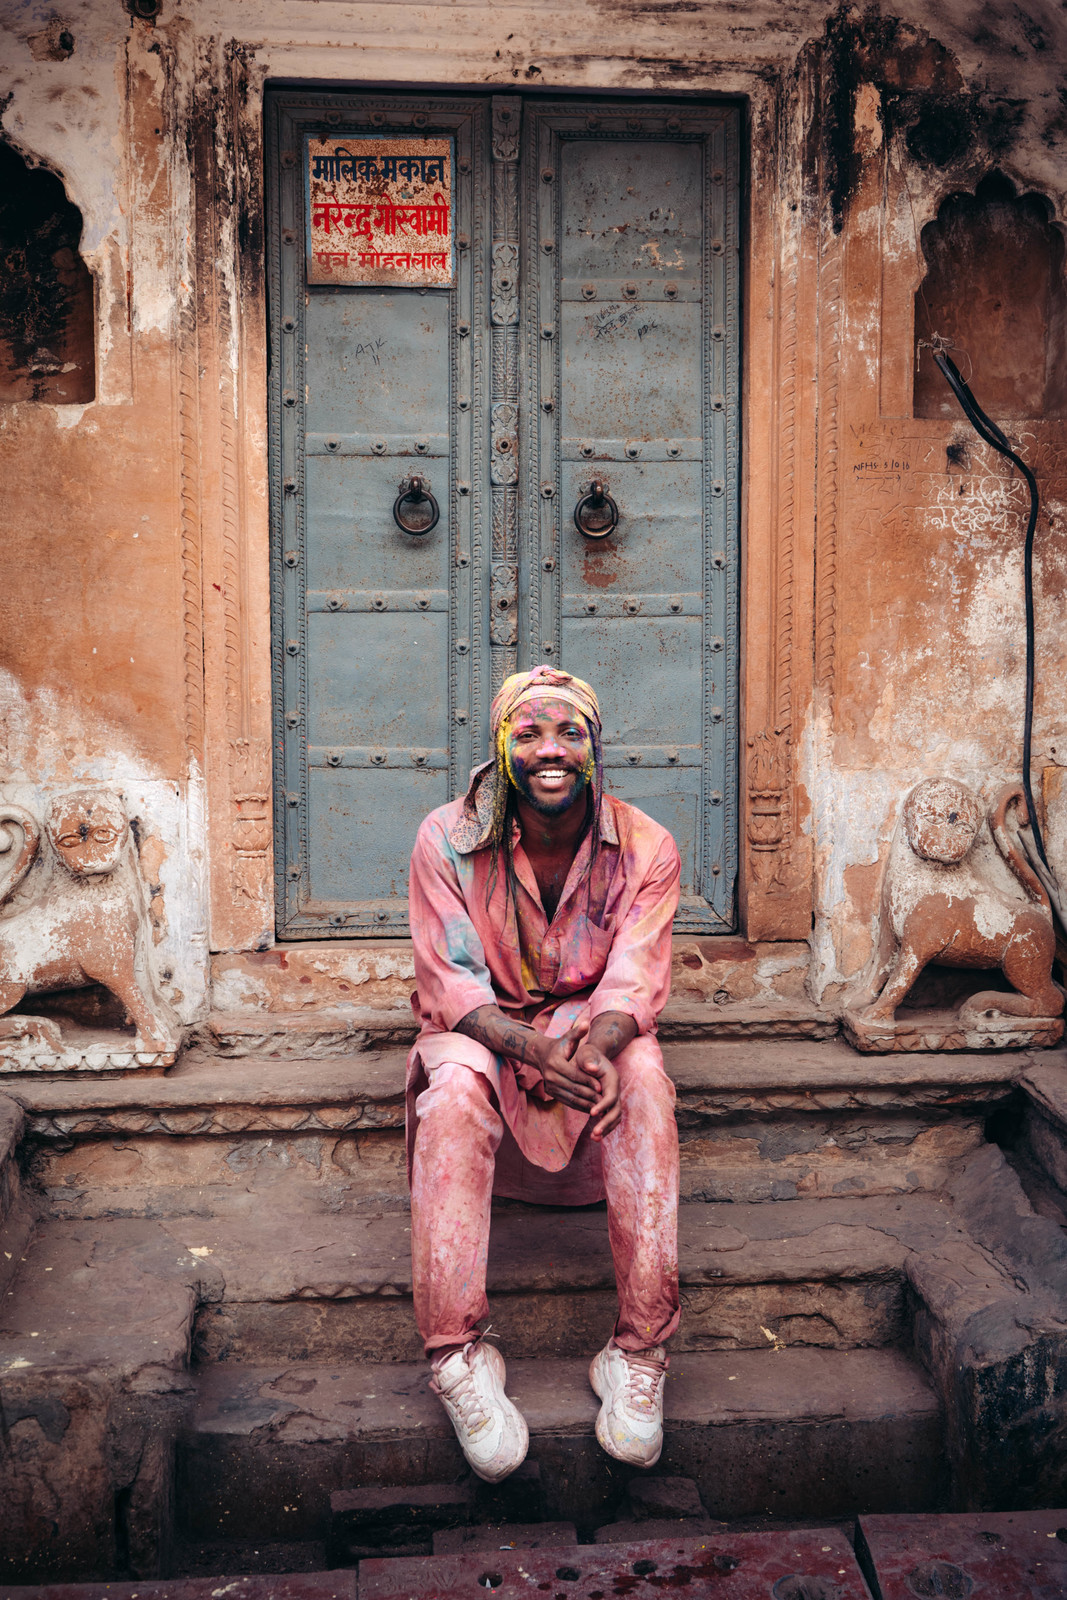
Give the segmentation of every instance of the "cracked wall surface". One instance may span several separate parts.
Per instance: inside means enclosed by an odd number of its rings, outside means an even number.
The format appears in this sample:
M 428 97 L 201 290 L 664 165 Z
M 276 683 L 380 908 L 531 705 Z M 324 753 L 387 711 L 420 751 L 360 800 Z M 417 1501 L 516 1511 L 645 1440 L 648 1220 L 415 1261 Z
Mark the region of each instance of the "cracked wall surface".
M 0 558 L 0 799 L 40 810 L 61 789 L 99 782 L 119 790 L 150 841 L 158 956 L 173 1007 L 189 1022 L 207 1006 L 208 950 L 263 950 L 273 942 L 261 100 L 267 81 L 739 96 L 747 112 L 743 462 L 743 702 L 741 931 L 760 941 L 811 941 L 811 992 L 834 1000 L 872 956 L 881 876 L 903 796 L 924 775 L 951 774 L 988 800 L 1019 768 L 1023 686 L 1021 564 L 1024 487 L 955 414 L 914 417 L 915 305 L 927 264 L 921 238 L 946 202 L 991 178 L 1042 206 L 1057 239 L 1064 217 L 1067 128 L 1067 15 L 1055 4 L 825 6 L 602 3 L 354 4 L 344 0 L 164 0 L 155 23 L 134 20 L 117 0 L 50 5 L 0 0 L 0 131 L 27 162 L 56 173 L 82 220 L 79 254 L 93 276 L 96 380 L 89 402 L 0 401 L 0 449 L 6 486 Z M 1067 585 L 1067 437 L 1055 403 L 1004 424 L 1037 472 L 1045 504 L 1037 535 L 1038 678 L 1034 772 L 1063 758 Z M 1067 869 L 1067 839 L 1051 841 Z

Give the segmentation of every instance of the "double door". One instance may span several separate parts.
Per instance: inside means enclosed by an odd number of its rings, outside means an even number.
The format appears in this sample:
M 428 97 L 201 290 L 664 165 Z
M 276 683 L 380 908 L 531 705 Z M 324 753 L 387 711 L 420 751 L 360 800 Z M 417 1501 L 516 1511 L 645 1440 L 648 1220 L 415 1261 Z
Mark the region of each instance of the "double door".
M 278 91 L 268 97 L 268 151 L 277 929 L 282 939 L 406 934 L 407 859 L 421 817 L 464 789 L 470 767 L 487 755 L 489 701 L 507 673 L 545 661 L 590 680 L 601 698 L 606 786 L 667 825 L 680 845 L 684 879 L 678 930 L 714 932 L 732 928 L 737 849 L 738 117 L 735 108 L 695 103 Z

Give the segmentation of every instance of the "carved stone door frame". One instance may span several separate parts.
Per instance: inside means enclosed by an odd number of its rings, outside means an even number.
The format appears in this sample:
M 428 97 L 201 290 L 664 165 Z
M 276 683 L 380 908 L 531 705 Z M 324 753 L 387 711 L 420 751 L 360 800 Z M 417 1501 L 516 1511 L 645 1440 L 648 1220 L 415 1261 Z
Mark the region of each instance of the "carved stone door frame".
M 239 41 L 206 41 L 190 110 L 190 230 L 173 248 L 184 275 L 175 359 L 174 412 L 184 590 L 190 771 L 205 809 L 190 850 L 203 860 L 212 950 L 262 949 L 273 943 L 269 609 L 269 528 L 267 511 L 263 88 L 268 69 L 282 75 L 279 61 L 254 63 Z M 740 96 L 760 139 L 749 138 L 746 214 L 742 231 L 743 309 L 741 675 L 739 931 L 750 939 L 806 939 L 811 931 L 813 850 L 810 828 L 813 745 L 824 697 L 814 681 L 831 684 L 834 648 L 836 485 L 835 374 L 840 363 L 842 241 L 826 236 L 821 253 L 805 187 L 805 132 L 812 117 L 808 86 L 788 96 L 753 71 L 710 75 L 708 92 Z M 819 583 L 816 591 L 816 377 L 822 394 L 818 496 Z M 231 167 L 215 159 L 220 139 L 237 154 Z
M 719 103 L 279 89 L 268 97 L 266 164 L 269 303 L 276 905 L 280 938 L 365 938 L 407 932 L 406 857 L 420 816 L 463 790 L 472 762 L 483 758 L 489 698 L 516 665 L 553 660 L 598 682 L 605 696 L 604 772 L 608 786 L 672 827 L 684 860 L 678 931 L 714 934 L 736 929 L 738 690 L 738 112 Z M 456 246 L 454 282 L 417 289 L 402 282 L 336 283 L 332 272 L 353 272 L 345 232 L 305 266 L 308 165 L 332 136 L 341 151 L 404 148 L 419 136 L 454 146 L 455 171 L 448 178 Z M 382 498 L 421 450 L 441 502 L 440 528 L 416 545 L 397 535 Z M 571 515 L 587 472 L 610 474 L 623 509 L 618 535 L 597 546 L 581 537 Z M 385 353 L 368 366 L 365 341 L 378 335 Z

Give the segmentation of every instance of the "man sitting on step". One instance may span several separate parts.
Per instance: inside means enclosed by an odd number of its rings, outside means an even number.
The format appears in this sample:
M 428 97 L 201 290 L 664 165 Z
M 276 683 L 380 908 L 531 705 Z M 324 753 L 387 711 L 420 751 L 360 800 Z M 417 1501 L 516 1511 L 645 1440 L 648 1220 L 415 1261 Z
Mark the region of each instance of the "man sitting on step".
M 421 1031 L 408 1059 L 407 1114 L 415 1314 L 439 1394 L 472 1469 L 485 1480 L 498 1482 L 522 1463 L 529 1443 L 526 1422 L 504 1392 L 505 1361 L 478 1329 L 488 1314 L 486 1274 L 492 1194 L 545 1204 L 584 1205 L 605 1198 L 620 1307 L 613 1335 L 592 1362 L 589 1380 L 602 1403 L 595 1430 L 603 1449 L 624 1462 L 651 1467 L 661 1454 L 665 1342 L 678 1325 L 677 1223 L 678 1151 L 673 1092 L 653 1030 L 669 993 L 672 921 L 679 895 L 680 860 L 671 834 L 639 810 L 603 792 L 598 702 L 589 684 L 545 665 L 507 678 L 490 709 L 494 759 L 474 771 L 465 797 L 432 811 L 420 827 L 411 862 L 410 907 Z

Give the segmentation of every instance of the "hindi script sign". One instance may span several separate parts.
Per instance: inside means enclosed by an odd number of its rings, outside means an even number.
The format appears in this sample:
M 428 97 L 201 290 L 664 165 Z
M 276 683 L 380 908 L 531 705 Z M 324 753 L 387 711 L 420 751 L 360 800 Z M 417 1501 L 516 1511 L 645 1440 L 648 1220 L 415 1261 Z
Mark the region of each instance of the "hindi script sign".
M 450 138 L 333 138 L 309 139 L 307 146 L 308 198 L 308 283 L 323 285 L 392 285 L 410 287 L 449 287 L 453 282 L 452 147 Z

